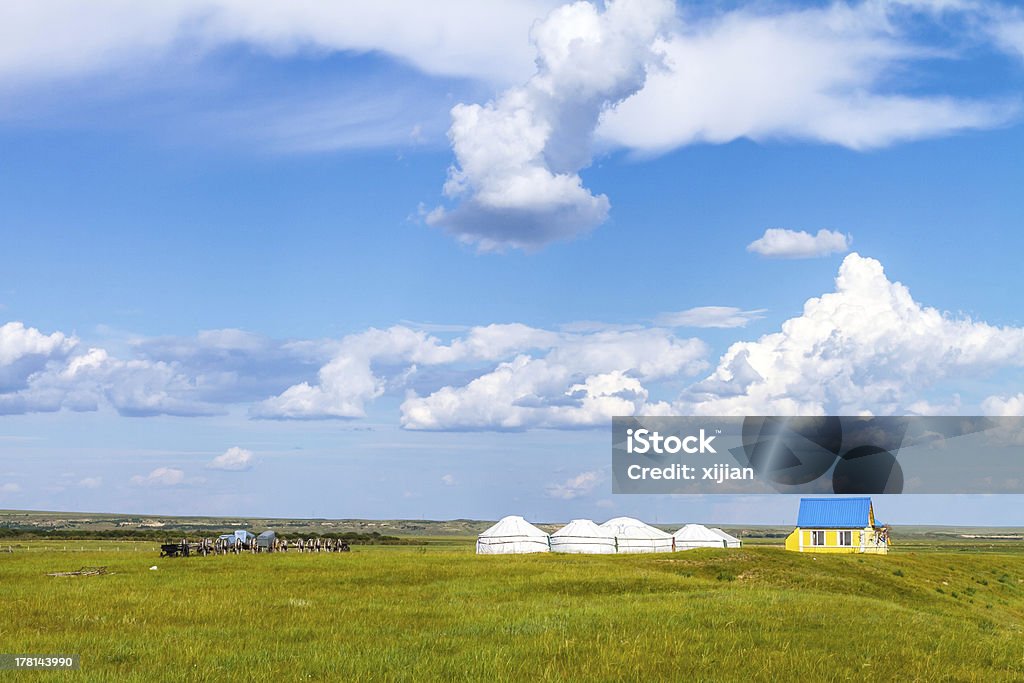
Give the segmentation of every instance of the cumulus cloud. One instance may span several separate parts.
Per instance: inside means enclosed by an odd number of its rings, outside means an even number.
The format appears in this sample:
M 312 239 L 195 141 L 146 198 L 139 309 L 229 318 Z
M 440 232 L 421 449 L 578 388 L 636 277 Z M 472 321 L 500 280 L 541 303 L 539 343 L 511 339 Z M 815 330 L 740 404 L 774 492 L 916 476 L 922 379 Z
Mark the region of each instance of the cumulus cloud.
M 13 321 L 0 326 L 0 393 L 23 388 L 31 375 L 45 367 L 51 360 L 64 358 L 76 347 L 78 340 L 58 332 L 47 335 L 35 328 L 27 327 L 21 322 Z
M 517 350 L 549 347 L 558 340 L 557 334 L 519 324 L 497 324 L 474 328 L 466 335 L 447 344 L 423 331 L 400 325 L 383 330 L 373 329 L 344 337 L 334 358 L 320 369 L 317 383 L 305 382 L 291 386 L 279 395 L 263 401 L 250 411 L 254 417 L 280 419 L 356 418 L 365 416 L 365 405 L 383 395 L 390 383 L 385 376 L 375 373 L 374 365 L 398 365 L 404 373 L 415 372 L 417 367 L 456 363 L 462 361 L 493 361 Z
M 275 342 L 237 330 L 216 330 L 192 337 L 137 340 L 128 347 L 132 357 L 119 359 L 98 346 L 85 349 L 66 335 L 7 324 L 4 328 L 21 346 L 7 345 L 7 361 L 36 353 L 47 359 L 14 390 L 0 391 L 0 412 L 115 409 L 123 415 L 204 415 L 248 408 L 251 417 L 278 419 L 361 418 L 381 396 L 399 404 L 399 422 L 406 430 L 482 430 L 581 429 L 606 426 L 614 414 L 746 414 L 957 413 L 965 406 L 981 407 L 988 414 L 1021 414 L 1024 398 L 1016 393 L 1013 370 L 1024 367 L 1024 329 L 997 326 L 940 311 L 915 301 L 905 286 L 888 278 L 879 261 L 852 253 L 842 261 L 833 291 L 806 301 L 801 314 L 783 323 L 779 331 L 729 346 L 708 375 L 708 346 L 700 339 L 677 336 L 677 326 L 741 327 L 762 312 L 728 307 L 700 307 L 661 316 L 651 326 L 578 323 L 550 330 L 514 323 L 473 327 L 435 326 L 431 332 L 408 325 L 361 331 L 337 340 Z M 251 463 L 251 454 L 237 447 L 216 458 L 210 467 L 242 468 Z M 945 390 L 967 376 L 971 387 L 983 386 L 989 375 L 994 386 L 964 399 Z M 269 386 L 248 375 L 273 376 L 277 393 L 260 393 Z
M 450 473 L 441 476 L 441 481 L 447 486 L 454 486 L 457 482 L 457 481 L 454 475 Z
M 537 71 L 524 86 L 510 88 L 488 104 L 458 104 L 452 110 L 452 125 L 449 135 L 457 161 L 444 187 L 445 195 L 461 202 L 453 211 L 440 207 L 427 215 L 428 222 L 485 251 L 511 247 L 530 248 L 584 233 L 606 220 L 610 205 L 607 196 L 594 194 L 584 187 L 578 172 L 590 163 L 593 133 L 602 112 L 642 88 L 652 56 L 651 45 L 672 15 L 672 3 L 665 0 L 609 0 L 603 12 L 587 1 L 560 7 L 534 26 L 530 36 L 537 52 Z
M 181 416 L 214 415 L 224 413 L 223 407 L 202 400 L 197 394 L 195 380 L 174 364 L 162 361 L 136 360 L 123 360 L 110 356 L 106 350 L 92 347 L 86 354 L 74 357 L 58 375 L 38 377 L 37 386 L 65 390 L 64 405 L 76 409 L 95 409 L 101 400 L 105 400 L 121 414 L 127 416 L 176 415 Z
M 23 387 L 15 391 L 0 391 L 0 414 L 18 414 L 34 412 L 50 412 L 66 409 L 77 411 L 95 411 L 103 404 L 109 405 L 125 416 L 177 415 L 186 416 L 220 414 L 223 407 L 201 400 L 197 395 L 195 381 L 173 364 L 134 359 L 124 360 L 113 358 L 102 348 L 91 348 L 66 357 L 59 362 L 51 361 L 25 378 Z
M 991 396 L 986 398 L 982 403 L 982 408 L 985 415 L 994 416 L 1024 416 L 1024 393 L 1017 393 L 1016 395 L 1006 396 Z
M 21 492 L 21 487 L 15 483 L 8 482 L 0 485 L 0 494 L 12 494 Z
M 643 383 L 693 374 L 705 366 L 706 345 L 698 339 L 680 339 L 660 328 L 634 331 L 605 331 L 588 334 L 565 335 L 558 345 L 542 355 L 519 354 L 462 386 L 446 386 L 425 396 L 410 395 L 401 406 L 403 428 L 420 430 L 519 430 L 535 428 L 584 428 L 606 425 L 611 416 L 629 414 L 664 414 L 671 410 L 667 403 L 650 400 L 649 388 Z
M 711 414 L 781 414 L 792 415 L 857 414 L 866 411 L 882 414 L 903 413 L 930 386 L 941 379 L 968 375 L 973 378 L 997 368 L 1024 366 L 1024 328 L 998 327 L 966 318 L 956 318 L 916 302 L 905 285 L 888 280 L 879 261 L 852 253 L 844 259 L 836 279 L 836 291 L 807 301 L 801 315 L 786 321 L 779 332 L 763 336 L 756 341 L 735 343 L 723 354 L 715 371 L 704 380 L 690 387 L 675 407 L 684 413 Z
M 96 489 L 102 486 L 103 481 L 102 477 L 85 477 L 79 481 L 77 485 L 82 488 L 92 489 Z
M 342 340 L 338 354 L 320 370 L 318 383 L 300 383 L 252 408 L 253 417 L 284 419 L 354 418 L 364 416 L 366 405 L 388 392 L 407 391 L 402 408 L 402 424 L 409 429 L 523 429 L 536 426 L 594 426 L 610 415 L 639 410 L 658 411 L 668 406 L 649 404 L 645 383 L 684 373 L 692 374 L 704 368 L 705 345 L 697 339 L 680 339 L 664 328 L 573 332 L 555 332 L 517 324 L 493 325 L 474 328 L 446 342 L 425 332 L 401 326 L 350 335 Z M 450 371 L 447 381 L 420 394 L 412 389 L 418 376 L 430 366 Z
M 657 324 L 669 327 L 726 328 L 745 327 L 749 322 L 762 318 L 765 309 L 744 310 L 734 307 L 712 306 L 690 308 L 689 310 L 661 314 L 656 320 Z
M 130 480 L 133 485 L 149 487 L 168 487 L 181 485 L 185 483 L 185 475 L 183 471 L 179 469 L 167 467 L 158 467 L 146 475 L 135 475 Z
M 207 468 L 211 469 L 227 471 L 244 471 L 252 468 L 253 452 L 249 450 L 238 447 L 232 447 L 227 449 L 224 453 L 214 458 L 207 464 Z
M 63 410 L 90 411 L 111 408 L 125 416 L 175 415 L 184 417 L 223 414 L 232 405 L 248 406 L 251 417 L 278 419 L 362 418 L 367 406 L 385 394 L 404 398 L 402 423 L 413 429 L 522 429 L 534 426 L 592 426 L 611 414 L 642 409 L 653 413 L 667 407 L 650 400 L 646 383 L 703 369 L 706 347 L 697 339 L 681 339 L 665 328 L 592 326 L 554 331 L 513 323 L 473 327 L 445 338 L 404 325 L 355 333 L 338 340 L 278 342 L 238 330 L 203 331 L 194 337 L 134 339 L 129 348 L 134 357 L 118 358 L 102 347 L 79 348 L 61 333 L 46 334 L 9 323 L 4 329 L 18 331 L 24 348 L 44 356 L 42 367 L 23 378 L 19 388 L 0 392 L 0 414 Z M 242 465 L 234 452 L 219 463 Z M 17 361 L 29 353 L 14 353 L 8 344 L 8 358 Z M 494 395 L 477 395 L 488 386 L 494 387 Z
M 551 485 L 546 489 L 549 497 L 565 500 L 572 500 L 592 493 L 604 479 L 603 473 L 595 470 L 583 472 L 561 483 Z
M 764 235 L 747 246 L 747 251 L 771 258 L 803 259 L 827 256 L 836 253 L 845 253 L 849 250 L 852 239 L 850 235 L 824 229 L 819 230 L 815 235 L 802 231 L 774 228 L 770 228 L 765 231 Z
M 7 363 L 0 362 L 0 415 L 62 410 L 93 411 L 108 405 L 124 416 L 176 415 L 181 416 L 212 415 L 223 413 L 224 405 L 261 399 L 295 384 L 297 379 L 312 378 L 337 349 L 336 341 L 277 341 L 242 331 L 229 329 L 203 331 L 194 337 L 134 339 L 129 345 L 132 358 L 117 358 L 101 347 L 81 348 L 77 339 L 58 332 L 47 335 L 14 321 L 0 328 L 0 349 Z

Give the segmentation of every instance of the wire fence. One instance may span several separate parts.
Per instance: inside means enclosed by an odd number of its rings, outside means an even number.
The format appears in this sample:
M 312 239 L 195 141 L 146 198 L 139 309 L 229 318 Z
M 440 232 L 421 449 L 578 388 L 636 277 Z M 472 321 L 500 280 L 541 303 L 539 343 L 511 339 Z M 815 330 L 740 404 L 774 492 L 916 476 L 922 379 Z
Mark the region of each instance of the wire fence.
M 160 550 L 160 544 L 155 542 L 139 542 L 131 541 L 109 542 L 101 544 L 90 544 L 78 542 L 45 542 L 26 544 L 0 544 L 0 555 L 27 552 L 148 552 Z

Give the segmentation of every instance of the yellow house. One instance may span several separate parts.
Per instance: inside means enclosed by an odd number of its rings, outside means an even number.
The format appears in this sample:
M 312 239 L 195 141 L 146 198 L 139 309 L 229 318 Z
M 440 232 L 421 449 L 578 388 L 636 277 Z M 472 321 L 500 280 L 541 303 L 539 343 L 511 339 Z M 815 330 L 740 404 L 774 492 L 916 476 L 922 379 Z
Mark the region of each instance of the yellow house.
M 786 540 L 786 549 L 799 552 L 836 553 L 861 553 L 884 554 L 888 552 L 889 542 L 888 528 L 875 518 L 871 499 L 866 497 L 844 498 L 803 498 L 800 502 L 797 526 Z

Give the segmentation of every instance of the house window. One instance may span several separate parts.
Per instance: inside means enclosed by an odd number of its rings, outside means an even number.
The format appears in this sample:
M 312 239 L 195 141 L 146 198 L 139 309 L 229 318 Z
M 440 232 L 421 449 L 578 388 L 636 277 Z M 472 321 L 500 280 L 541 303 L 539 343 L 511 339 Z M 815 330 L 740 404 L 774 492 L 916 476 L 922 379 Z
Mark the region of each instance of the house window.
M 811 531 L 811 546 L 825 546 L 825 532 L 822 530 L 817 530 L 815 531 Z
M 847 530 L 848 531 L 838 531 L 838 546 L 852 546 L 852 532 Z

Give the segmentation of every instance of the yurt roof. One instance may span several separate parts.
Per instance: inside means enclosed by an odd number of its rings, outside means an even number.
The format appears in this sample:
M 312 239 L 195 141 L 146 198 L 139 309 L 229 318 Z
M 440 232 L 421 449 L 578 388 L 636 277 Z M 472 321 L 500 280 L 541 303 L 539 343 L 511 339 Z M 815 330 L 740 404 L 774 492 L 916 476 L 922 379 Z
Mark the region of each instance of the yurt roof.
M 520 516 L 506 516 L 500 520 L 495 524 L 481 533 L 479 537 L 547 537 L 548 534 L 530 523 Z
M 672 535 L 660 530 L 634 518 L 626 517 L 618 517 L 605 522 L 601 526 L 614 532 L 616 536 L 628 538 L 647 539 L 664 539 L 671 538 Z
M 733 542 L 738 542 L 741 540 L 735 537 L 719 528 L 710 528 L 710 531 L 718 535 L 722 538 L 728 541 Z
M 710 541 L 721 542 L 724 538 L 717 534 L 710 529 L 702 525 L 696 524 L 686 524 L 673 534 L 677 540 L 690 541 Z
M 614 533 L 610 528 L 603 527 L 588 519 L 577 519 L 570 522 L 560 529 L 552 534 L 552 537 L 606 538 L 614 538 Z

